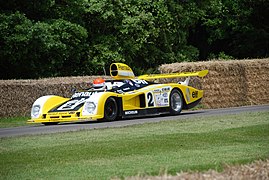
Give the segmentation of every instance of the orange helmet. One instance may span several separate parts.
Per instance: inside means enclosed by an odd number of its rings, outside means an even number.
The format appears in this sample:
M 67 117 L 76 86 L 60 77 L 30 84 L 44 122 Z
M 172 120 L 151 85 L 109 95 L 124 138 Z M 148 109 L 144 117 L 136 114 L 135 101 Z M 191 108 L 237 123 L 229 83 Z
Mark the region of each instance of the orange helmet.
M 93 87 L 96 88 L 100 88 L 105 87 L 105 80 L 101 78 L 98 78 L 94 80 L 93 83 Z

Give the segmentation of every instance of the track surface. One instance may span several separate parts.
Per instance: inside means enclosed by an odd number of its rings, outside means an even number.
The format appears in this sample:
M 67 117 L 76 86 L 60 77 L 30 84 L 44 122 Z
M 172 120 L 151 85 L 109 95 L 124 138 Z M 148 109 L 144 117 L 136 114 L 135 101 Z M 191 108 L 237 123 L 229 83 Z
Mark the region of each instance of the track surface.
M 0 137 L 6 137 L 26 135 L 46 134 L 62 132 L 75 131 L 83 130 L 107 128 L 116 127 L 123 127 L 138 124 L 153 122 L 157 122 L 171 120 L 178 120 L 204 116 L 214 116 L 219 115 L 236 114 L 244 112 L 268 111 L 269 111 L 269 105 L 261 105 L 259 106 L 250 106 L 230 108 L 216 109 L 199 110 L 193 111 L 183 111 L 180 115 L 176 116 L 158 116 L 146 118 L 130 119 L 126 119 L 118 121 L 108 122 L 93 122 L 73 123 L 69 123 L 49 126 L 39 125 L 28 126 L 12 128 L 0 128 Z

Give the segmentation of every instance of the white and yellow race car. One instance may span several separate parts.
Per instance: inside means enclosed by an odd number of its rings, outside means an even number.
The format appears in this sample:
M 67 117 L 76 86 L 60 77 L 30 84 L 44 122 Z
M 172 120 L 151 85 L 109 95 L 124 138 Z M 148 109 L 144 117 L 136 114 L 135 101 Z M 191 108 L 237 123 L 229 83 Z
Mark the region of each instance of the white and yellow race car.
M 200 72 L 181 73 L 163 74 L 143 75 L 136 78 L 131 68 L 125 64 L 121 63 L 113 63 L 110 67 L 111 80 L 96 79 L 93 83 L 92 87 L 86 90 L 75 92 L 70 99 L 58 96 L 52 95 L 43 96 L 37 99 L 32 106 L 31 115 L 31 119 L 27 121 L 30 123 L 55 124 L 62 122 L 75 122 L 95 120 L 103 120 L 112 121 L 118 118 L 138 117 L 152 115 L 166 114 L 177 115 L 181 113 L 182 109 L 188 109 L 197 105 L 201 100 L 203 96 L 203 91 L 189 86 L 188 85 L 190 77 L 194 76 L 203 77 L 208 73 L 208 70 L 198 71 Z M 185 82 L 175 83 L 168 83 L 162 84 L 152 82 L 153 80 L 163 78 L 177 78 L 179 77 L 186 77 Z

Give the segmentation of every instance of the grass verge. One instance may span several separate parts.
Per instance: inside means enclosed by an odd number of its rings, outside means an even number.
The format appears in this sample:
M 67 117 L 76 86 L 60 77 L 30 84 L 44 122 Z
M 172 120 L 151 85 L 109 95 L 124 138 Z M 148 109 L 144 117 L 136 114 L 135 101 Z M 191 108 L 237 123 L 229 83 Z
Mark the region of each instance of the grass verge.
M 26 123 L 28 119 L 31 119 L 28 117 L 8 117 L 6 118 L 0 118 L 0 128 L 15 127 L 21 126 L 25 126 L 30 125 Z
M 224 164 L 236 164 L 247 163 L 257 159 L 264 159 L 268 158 L 269 152 L 269 112 L 242 113 L 241 114 L 188 119 L 138 125 L 122 128 L 114 128 L 65 133 L 61 133 L 50 135 L 27 136 L 7 138 L 1 138 L 0 151 L 0 169 L 1 179 L 108 179 L 112 177 L 125 177 L 139 175 L 157 175 L 161 172 L 165 171 L 169 174 L 175 174 L 176 172 L 192 170 L 205 171 L 209 169 L 221 171 Z

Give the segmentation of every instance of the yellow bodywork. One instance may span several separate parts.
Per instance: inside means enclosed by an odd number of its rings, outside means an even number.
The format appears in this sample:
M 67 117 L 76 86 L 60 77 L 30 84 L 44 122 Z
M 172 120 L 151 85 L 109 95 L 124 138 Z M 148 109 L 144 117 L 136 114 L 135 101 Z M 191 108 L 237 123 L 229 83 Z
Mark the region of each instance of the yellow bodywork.
M 32 119 L 27 121 L 29 122 L 27 123 L 43 123 L 64 122 L 74 122 L 94 120 L 101 119 L 104 117 L 104 110 L 105 102 L 108 97 L 116 97 L 119 95 L 115 93 L 111 93 L 107 92 L 109 93 L 104 94 L 101 97 L 98 104 L 97 109 L 97 113 L 93 115 L 83 116 L 81 116 L 82 112 L 82 108 L 76 111 L 55 112 L 49 112 L 52 108 L 56 107 L 69 100 L 71 99 L 69 98 L 64 98 L 57 96 L 53 96 L 46 101 L 42 110 L 42 111 L 41 115 L 37 118 Z

